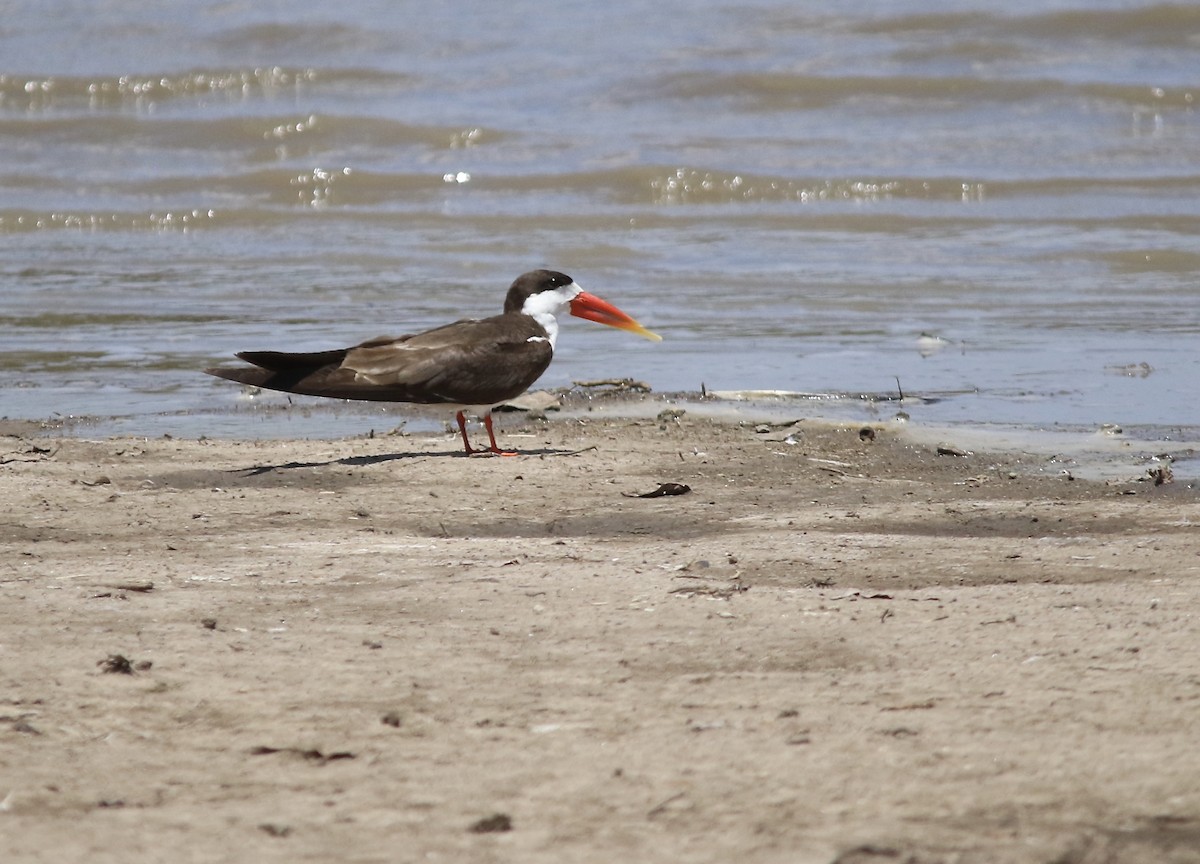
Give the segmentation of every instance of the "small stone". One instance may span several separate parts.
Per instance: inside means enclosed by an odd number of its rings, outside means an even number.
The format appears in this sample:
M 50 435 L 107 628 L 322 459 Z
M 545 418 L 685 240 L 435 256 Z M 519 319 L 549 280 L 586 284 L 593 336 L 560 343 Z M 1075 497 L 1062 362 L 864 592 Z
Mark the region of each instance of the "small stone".
M 501 813 L 497 813 L 490 816 L 478 820 L 471 825 L 468 830 L 474 833 L 494 833 L 511 831 L 513 826 L 511 817 L 506 814 Z

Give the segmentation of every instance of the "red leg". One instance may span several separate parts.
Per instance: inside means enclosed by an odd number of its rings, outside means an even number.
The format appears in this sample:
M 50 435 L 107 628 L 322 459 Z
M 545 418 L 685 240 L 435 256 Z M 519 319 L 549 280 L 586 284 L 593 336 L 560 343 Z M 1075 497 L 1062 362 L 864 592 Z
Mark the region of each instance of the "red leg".
M 475 452 L 470 445 L 466 428 L 466 421 L 464 412 L 460 411 L 456 413 L 456 418 L 462 438 L 466 453 L 470 455 Z M 490 427 L 489 432 L 490 435 Z
M 501 456 L 513 456 L 520 455 L 515 451 L 503 451 L 498 446 L 494 434 L 491 414 L 490 411 L 484 415 L 483 421 L 489 437 L 491 452 Z

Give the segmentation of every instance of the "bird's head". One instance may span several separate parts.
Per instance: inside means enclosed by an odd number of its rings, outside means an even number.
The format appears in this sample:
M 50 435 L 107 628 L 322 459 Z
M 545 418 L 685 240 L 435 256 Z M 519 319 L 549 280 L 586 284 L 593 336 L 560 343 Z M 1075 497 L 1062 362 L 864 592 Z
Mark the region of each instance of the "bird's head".
M 557 271 L 537 270 L 521 275 L 510 287 L 504 311 L 520 311 L 539 319 L 543 316 L 553 316 L 567 306 L 571 315 L 635 333 L 653 341 L 661 341 L 661 337 L 646 328 L 626 313 L 604 300 L 583 290 L 570 276 Z

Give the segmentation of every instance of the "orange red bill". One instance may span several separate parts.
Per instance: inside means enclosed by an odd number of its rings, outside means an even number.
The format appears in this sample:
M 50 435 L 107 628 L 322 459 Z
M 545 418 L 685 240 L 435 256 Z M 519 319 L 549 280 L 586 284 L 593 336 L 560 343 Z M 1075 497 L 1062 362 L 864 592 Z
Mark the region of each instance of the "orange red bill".
M 587 292 L 582 292 L 570 302 L 570 313 L 575 316 L 638 334 L 652 341 L 661 341 L 662 337 L 646 328 L 626 313 L 606 301 Z

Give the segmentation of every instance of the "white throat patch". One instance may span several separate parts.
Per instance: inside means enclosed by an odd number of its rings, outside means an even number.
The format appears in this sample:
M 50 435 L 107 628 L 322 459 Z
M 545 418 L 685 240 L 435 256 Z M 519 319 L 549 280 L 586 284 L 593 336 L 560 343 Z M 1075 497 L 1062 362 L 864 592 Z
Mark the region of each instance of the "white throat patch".
M 555 347 L 558 328 L 556 314 L 566 307 L 583 290 L 575 281 L 555 289 L 535 294 L 526 299 L 522 311 L 535 319 L 546 331 L 551 348 Z

